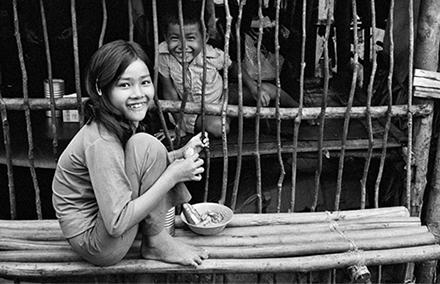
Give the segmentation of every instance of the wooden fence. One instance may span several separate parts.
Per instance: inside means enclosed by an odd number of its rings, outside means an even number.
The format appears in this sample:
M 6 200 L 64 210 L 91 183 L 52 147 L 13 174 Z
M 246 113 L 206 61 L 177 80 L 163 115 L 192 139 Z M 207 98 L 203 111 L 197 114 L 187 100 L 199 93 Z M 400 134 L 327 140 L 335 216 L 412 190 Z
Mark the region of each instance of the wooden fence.
M 413 48 L 409 48 L 407 86 L 399 91 L 408 94 L 406 100 L 396 103 L 394 77 L 394 0 L 390 1 L 388 22 L 390 43 L 388 63 L 388 72 L 382 93 L 384 97 L 382 104 L 373 103 L 378 90 L 373 88 L 378 65 L 376 43 L 365 49 L 365 55 L 359 52 L 359 24 L 355 0 L 351 1 L 351 22 L 353 54 L 352 61 L 351 87 L 342 94 L 346 97 L 345 103 L 339 106 L 327 105 L 328 97 L 331 92 L 332 69 L 329 51 L 335 17 L 332 0 L 318 2 L 326 4 L 320 24 L 323 31 L 323 73 L 319 106 L 305 106 L 305 95 L 307 91 L 306 60 L 306 44 L 309 30 L 307 18 L 312 8 L 308 7 L 309 1 L 292 1 L 289 6 L 296 15 L 302 15 L 300 37 L 299 108 L 280 108 L 279 101 L 281 87 L 280 74 L 280 9 L 290 1 L 276 0 L 273 4 L 274 12 L 274 40 L 277 75 L 275 82 L 278 97 L 274 107 L 262 107 L 260 103 L 255 107 L 228 105 L 227 99 L 222 105 L 197 104 L 162 100 L 156 94 L 155 105 L 168 146 L 173 148 L 165 117 L 167 112 L 194 113 L 201 115 L 203 121 L 205 115 L 212 114 L 228 117 L 236 117 L 238 124 L 237 134 L 233 139 L 227 135 L 224 123 L 221 143 L 206 153 L 206 173 L 203 199 L 208 200 L 211 179 L 221 176 L 221 195 L 217 201 L 236 209 L 238 193 L 243 186 L 240 182 L 245 156 L 253 157 L 253 161 L 245 160 L 255 166 L 255 191 L 257 212 L 263 212 L 263 173 L 262 156 L 276 157 L 279 169 L 276 185 L 278 192 L 276 209 L 279 213 L 286 182 L 290 184 L 290 212 L 296 211 L 295 201 L 297 197 L 298 159 L 305 153 L 312 154 L 315 163 L 312 202 L 306 206 L 312 211 L 316 211 L 321 186 L 321 177 L 327 157 L 337 157 L 337 179 L 333 206 L 325 210 L 341 211 L 341 198 L 347 161 L 355 156 L 363 159 L 359 209 L 370 207 L 380 207 L 381 183 L 389 156 L 396 154 L 405 164 L 404 184 L 398 191 L 404 196 L 398 201 L 410 210 L 412 216 L 420 216 L 426 182 L 433 115 L 433 104 L 429 100 L 413 102 Z M 50 89 L 50 98 L 33 98 L 29 97 L 28 78 L 33 75 L 28 72 L 22 44 L 21 5 L 27 5 L 24 1 L 11 0 L 16 44 L 19 64 L 22 76 L 22 97 L 4 97 L 0 92 L 0 106 L 4 143 L 1 160 L 7 167 L 10 214 L 11 219 L 17 219 L 16 193 L 17 189 L 14 185 L 15 166 L 27 166 L 32 176 L 38 220 L 44 218 L 41 208 L 41 189 L 37 181 L 40 153 L 35 153 L 35 125 L 32 119 L 32 113 L 43 110 L 51 112 L 51 123 L 49 135 L 52 139 L 52 154 L 43 158 L 46 164 L 55 165 L 57 157 L 64 147 L 58 143 L 63 127 L 57 121 L 56 110 L 77 110 L 79 115 L 78 127 L 84 125 L 82 103 L 87 96 L 82 93 L 79 39 L 76 0 L 70 0 L 71 24 L 74 65 L 64 67 L 74 69 L 76 98 L 54 98 L 53 78 L 51 53 L 57 46 L 50 46 L 44 1 L 40 0 L 39 4 L 47 66 L 41 66 L 41 72 L 47 72 Z M 241 44 L 240 27 L 245 1 L 239 1 L 236 25 L 232 26 L 232 18 L 228 1 L 223 4 L 226 23 L 224 50 L 228 53 L 230 49 L 230 36 L 236 37 L 237 61 L 241 62 Z M 15 113 L 24 113 L 27 144 L 27 153 L 25 159 L 18 159 L 13 138 Z M 259 0 L 257 44 L 259 80 L 258 84 L 261 90 L 261 52 L 263 37 L 263 12 L 266 4 Z M 342 120 L 341 136 L 337 143 L 329 144 L 324 140 L 325 127 L 330 120 Z M 318 138 L 315 144 L 299 141 L 301 127 L 312 121 L 317 122 Z M 364 91 L 366 99 L 362 105 L 356 103 L 360 66 L 359 57 L 372 64 L 362 69 L 366 72 Z M 348 137 L 350 125 L 355 120 L 360 120 L 365 127 L 367 136 L 363 144 Z M 276 122 L 275 139 L 271 145 L 260 140 L 262 124 L 268 119 Z M 151 19 L 155 51 L 159 45 L 157 1 L 151 0 L 151 14 L 146 14 L 147 19 Z M 97 48 L 105 43 L 106 35 L 111 32 L 106 26 L 113 20 L 107 17 L 108 11 L 106 0 L 102 0 L 102 24 Z M 127 0 L 128 40 L 135 40 L 135 21 L 133 7 L 140 1 Z M 370 2 L 370 23 L 362 22 L 363 29 L 370 39 L 370 30 L 376 30 L 376 14 L 375 1 Z M 414 20 L 411 4 L 408 10 L 409 29 L 400 31 L 408 34 L 408 46 L 414 46 Z M 244 120 L 253 121 L 253 145 L 244 145 Z M 282 124 L 289 124 L 294 130 L 287 143 L 282 137 Z M 392 121 L 402 122 L 397 132 L 404 133 L 404 137 L 399 141 L 391 138 L 391 133 L 396 127 Z M 224 171 L 217 172 L 209 171 L 213 160 L 222 161 Z M 378 120 L 382 122 L 381 139 L 375 133 L 375 124 Z M 285 180 L 287 160 L 291 166 L 290 181 Z M 236 172 L 231 182 L 230 166 L 233 158 Z M 371 177 L 373 159 L 378 161 L 378 168 L 373 171 L 376 175 Z M 158 86 L 158 69 L 154 68 L 154 86 Z M 0 66 L 2 73 L 8 72 L 8 66 Z M 227 91 L 228 76 L 226 72 L 224 90 Z M 371 33 L 371 42 L 376 42 L 375 33 Z M 158 56 L 156 52 L 154 62 L 157 67 Z M 372 190 L 372 199 L 368 197 L 368 190 Z M 238 100 L 242 103 L 242 88 Z M 242 87 L 242 76 L 237 83 Z M 178 0 L 176 5 L 182 5 L 182 0 Z M 8 190 L 2 185 L 2 190 Z

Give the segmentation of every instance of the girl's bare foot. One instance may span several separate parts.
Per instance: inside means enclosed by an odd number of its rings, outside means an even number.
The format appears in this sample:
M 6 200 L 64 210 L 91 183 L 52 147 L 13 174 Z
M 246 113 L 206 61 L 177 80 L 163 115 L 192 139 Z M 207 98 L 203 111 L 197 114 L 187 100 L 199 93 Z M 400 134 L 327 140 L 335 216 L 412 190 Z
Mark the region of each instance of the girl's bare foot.
M 144 236 L 142 241 L 141 252 L 143 258 L 150 259 L 159 260 L 170 263 L 175 263 L 185 265 L 199 266 L 203 260 L 208 258 L 208 252 L 204 249 L 188 245 L 176 240 L 165 230 L 164 230 L 155 236 Z

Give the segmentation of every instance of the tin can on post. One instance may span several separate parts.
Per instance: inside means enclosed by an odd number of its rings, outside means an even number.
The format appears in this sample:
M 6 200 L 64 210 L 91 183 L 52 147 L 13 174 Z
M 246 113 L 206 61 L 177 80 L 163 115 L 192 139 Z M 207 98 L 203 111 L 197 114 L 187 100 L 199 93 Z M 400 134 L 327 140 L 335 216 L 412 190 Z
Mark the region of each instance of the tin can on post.
M 54 98 L 61 98 L 64 96 L 65 92 L 64 80 L 62 79 L 52 79 L 53 85 L 53 90 Z M 45 79 L 44 82 L 44 92 L 45 98 L 50 98 L 50 90 L 49 79 Z M 63 115 L 62 114 L 61 110 L 55 110 L 55 117 L 60 117 Z M 52 117 L 52 115 L 51 110 L 47 110 L 49 111 L 46 111 L 46 116 L 48 117 Z
M 173 236 L 174 236 L 175 230 L 175 207 L 171 207 L 167 213 L 166 215 L 165 222 L 165 228 L 170 235 Z
M 366 265 L 353 265 L 349 267 L 348 266 L 348 270 L 351 280 L 352 278 L 353 283 L 368 283 L 370 280 L 371 275 Z

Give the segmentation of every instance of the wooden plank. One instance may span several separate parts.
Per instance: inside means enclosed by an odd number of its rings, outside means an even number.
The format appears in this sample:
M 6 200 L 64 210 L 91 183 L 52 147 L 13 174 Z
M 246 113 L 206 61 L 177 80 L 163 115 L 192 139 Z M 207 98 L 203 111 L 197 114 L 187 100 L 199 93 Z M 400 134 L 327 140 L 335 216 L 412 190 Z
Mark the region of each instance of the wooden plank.
M 298 141 L 297 153 L 304 153 L 317 152 L 318 148 L 318 143 L 315 141 Z M 348 140 L 346 143 L 346 150 L 364 150 L 368 148 L 370 142 L 366 139 L 361 139 L 357 140 Z M 267 155 L 277 153 L 277 142 L 260 142 L 259 153 L 262 155 Z M 341 147 L 341 141 L 324 141 L 323 145 L 323 149 L 329 151 L 340 151 Z M 212 158 L 222 158 L 223 154 L 222 145 L 212 145 L 210 153 Z M 242 155 L 245 156 L 251 156 L 255 154 L 255 144 L 243 144 Z M 238 144 L 228 144 L 228 156 L 232 157 L 237 155 Z M 293 143 L 288 144 L 283 140 L 282 153 L 293 153 Z M 387 143 L 387 148 L 400 148 L 402 145 L 393 139 L 389 139 L 392 140 Z M 382 149 L 382 139 L 374 139 L 373 146 L 374 149 Z
M 440 89 L 428 88 L 422 87 L 418 86 L 420 87 L 415 87 L 414 96 L 417 97 L 425 98 L 438 99 L 440 98 Z
M 429 71 L 420 69 L 416 69 L 415 71 L 413 83 L 414 89 L 414 96 L 418 97 L 427 98 L 431 98 L 436 99 L 440 98 L 440 73 L 438 72 Z
M 429 71 L 420 69 L 415 69 L 413 86 L 416 87 L 432 88 L 436 89 L 440 89 L 440 73 L 438 72 Z

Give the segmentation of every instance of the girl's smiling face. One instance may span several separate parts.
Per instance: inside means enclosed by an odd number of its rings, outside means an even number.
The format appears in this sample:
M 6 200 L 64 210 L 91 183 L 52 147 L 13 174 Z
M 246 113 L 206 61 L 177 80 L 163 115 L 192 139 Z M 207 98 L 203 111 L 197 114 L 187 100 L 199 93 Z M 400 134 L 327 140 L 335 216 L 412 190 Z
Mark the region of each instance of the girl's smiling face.
M 144 119 L 148 109 L 149 104 L 151 103 L 154 97 L 155 90 L 149 70 L 146 64 L 142 60 L 138 59 L 131 63 L 109 91 L 109 101 L 120 113 L 124 117 L 128 120 L 134 123 L 135 126 Z

